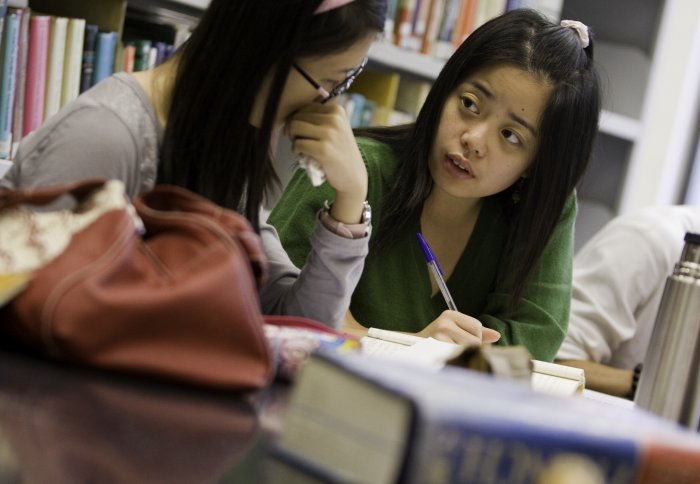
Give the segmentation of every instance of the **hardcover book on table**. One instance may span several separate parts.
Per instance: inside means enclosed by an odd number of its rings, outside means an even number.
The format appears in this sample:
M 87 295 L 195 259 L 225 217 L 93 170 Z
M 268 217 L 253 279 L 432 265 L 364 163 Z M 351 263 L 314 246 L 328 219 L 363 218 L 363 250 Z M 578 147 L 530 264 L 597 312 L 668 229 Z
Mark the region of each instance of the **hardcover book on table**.
M 314 355 L 302 369 L 294 385 L 280 436 L 270 453 L 279 461 L 309 469 L 310 476 L 330 474 L 339 482 L 395 483 L 482 483 L 487 482 L 532 483 L 551 472 L 562 460 L 579 462 L 589 469 L 587 482 L 644 483 L 671 482 L 678 484 L 696 483 L 700 472 L 700 437 L 673 423 L 638 409 L 619 407 L 581 398 L 562 397 L 532 391 L 528 385 L 460 368 L 447 367 L 438 372 L 387 360 L 381 360 L 355 355 L 335 355 L 321 352 Z

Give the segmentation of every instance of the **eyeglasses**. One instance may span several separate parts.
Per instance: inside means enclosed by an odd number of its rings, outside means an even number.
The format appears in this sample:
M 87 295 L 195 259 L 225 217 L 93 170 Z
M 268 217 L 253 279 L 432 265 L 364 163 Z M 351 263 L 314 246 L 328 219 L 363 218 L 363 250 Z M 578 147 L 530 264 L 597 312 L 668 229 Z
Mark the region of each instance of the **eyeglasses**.
M 314 79 L 295 63 L 291 65 L 316 89 L 323 98 L 322 104 L 347 91 L 357 77 L 362 71 L 368 62 L 368 58 L 366 56 L 359 66 L 354 69 L 342 82 L 337 85 L 329 92 L 318 83 Z

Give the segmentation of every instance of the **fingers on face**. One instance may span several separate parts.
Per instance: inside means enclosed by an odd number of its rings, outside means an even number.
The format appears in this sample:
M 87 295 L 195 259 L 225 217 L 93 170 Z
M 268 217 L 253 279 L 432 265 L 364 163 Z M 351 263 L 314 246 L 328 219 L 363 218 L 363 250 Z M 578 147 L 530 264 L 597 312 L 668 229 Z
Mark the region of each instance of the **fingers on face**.
M 295 142 L 299 139 L 318 139 L 322 138 L 326 130 L 326 128 L 321 124 L 310 122 L 307 120 L 294 119 L 287 124 L 287 133 L 290 139 Z
M 303 107 L 290 116 L 289 121 L 300 120 L 317 125 L 336 126 L 340 126 L 344 124 L 350 124 L 344 108 L 334 104 L 328 105 L 322 105 L 317 103 L 313 103 Z
M 323 143 L 315 139 L 299 138 L 293 142 L 292 150 L 296 155 L 301 156 L 305 155 L 310 156 L 318 161 L 324 158 L 325 149 Z

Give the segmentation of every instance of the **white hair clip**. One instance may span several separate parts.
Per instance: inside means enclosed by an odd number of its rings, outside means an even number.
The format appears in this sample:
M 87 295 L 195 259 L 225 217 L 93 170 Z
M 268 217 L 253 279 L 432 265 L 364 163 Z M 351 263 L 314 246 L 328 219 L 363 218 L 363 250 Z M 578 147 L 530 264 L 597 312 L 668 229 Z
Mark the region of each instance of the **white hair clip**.
M 570 20 L 563 20 L 560 22 L 560 26 L 573 29 L 578 35 L 582 48 L 585 49 L 589 44 L 589 38 L 588 27 L 580 21 Z

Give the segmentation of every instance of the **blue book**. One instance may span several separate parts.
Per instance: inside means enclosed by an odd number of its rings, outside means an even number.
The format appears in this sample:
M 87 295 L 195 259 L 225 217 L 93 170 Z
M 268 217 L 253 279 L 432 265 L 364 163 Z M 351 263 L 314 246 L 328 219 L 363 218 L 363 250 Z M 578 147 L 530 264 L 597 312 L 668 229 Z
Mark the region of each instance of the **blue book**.
M 82 64 L 81 79 L 80 94 L 92 87 L 93 83 L 95 63 L 95 54 L 97 39 L 99 28 L 96 24 L 87 24 L 85 28 L 83 49 Z
M 352 104 L 352 113 L 349 120 L 352 127 L 355 128 L 362 126 L 362 114 L 364 109 L 365 99 L 364 95 L 357 93 L 353 92 L 349 92 L 348 95 Z
M 20 14 L 14 12 L 7 15 L 5 19 L 2 40 L 2 73 L 0 79 L 0 158 L 8 158 L 12 150 L 12 124 L 15 94 L 19 39 Z
M 304 366 L 295 381 L 280 433 L 269 453 L 272 457 L 311 475 L 332 475 L 337 482 L 406 483 L 536 483 L 565 466 L 569 479 L 576 468 L 584 473 L 579 482 L 652 483 L 661 475 L 666 483 L 695 484 L 700 473 L 700 435 L 641 410 L 592 400 L 581 396 L 562 397 L 533 391 L 528 384 L 456 367 L 447 367 L 438 372 L 406 363 L 352 354 L 342 355 L 318 352 Z M 545 482 L 562 482 L 554 478 Z
M 117 41 L 117 33 L 112 31 L 107 32 L 99 32 L 97 35 L 95 55 L 95 63 L 93 75 L 92 85 L 96 85 L 97 83 L 113 74 Z

